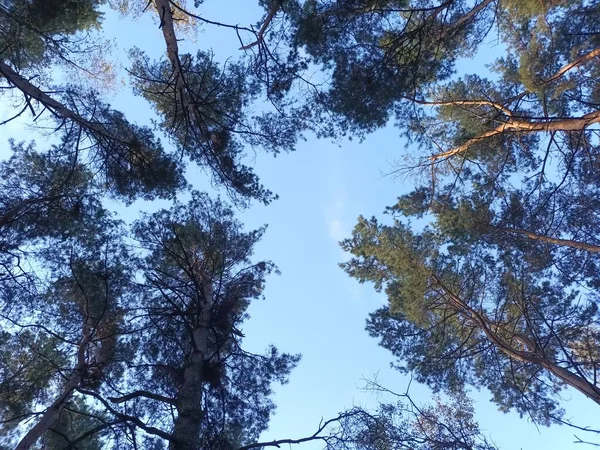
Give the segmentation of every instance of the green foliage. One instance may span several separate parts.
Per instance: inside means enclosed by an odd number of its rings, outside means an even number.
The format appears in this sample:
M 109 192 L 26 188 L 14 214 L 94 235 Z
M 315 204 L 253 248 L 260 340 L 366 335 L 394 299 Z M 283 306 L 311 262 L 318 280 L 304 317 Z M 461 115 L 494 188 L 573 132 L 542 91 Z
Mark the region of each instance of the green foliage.
M 130 369 L 128 379 L 136 381 L 134 387 L 183 402 L 184 377 L 196 348 L 194 333 L 207 331 L 207 340 L 201 376 L 202 404 L 197 406 L 202 412 L 197 439 L 206 448 L 230 448 L 254 441 L 266 427 L 274 406 L 270 399 L 272 382 L 286 383 L 289 372 L 299 361 L 299 356 L 282 353 L 272 346 L 263 355 L 243 351 L 241 325 L 247 317 L 246 311 L 251 301 L 261 297 L 266 276 L 276 269 L 271 262 L 252 263 L 251 259 L 253 248 L 263 234 L 264 228 L 245 233 L 228 206 L 218 200 L 211 200 L 206 194 L 194 193 L 188 205 L 176 204 L 171 210 L 163 210 L 146 217 L 133 227 L 140 246 L 148 252 L 144 265 L 145 284 L 143 305 L 147 321 L 143 325 L 145 332 L 136 345 L 141 350 Z M 156 408 L 156 402 L 138 399 L 137 408 L 148 413 Z M 158 422 L 169 421 L 168 416 L 155 418 Z
M 447 401 L 442 401 L 439 397 L 434 398 L 435 403 L 420 406 L 407 394 L 396 394 L 375 383 L 371 387 L 377 391 L 395 395 L 399 399 L 392 403 L 383 403 L 371 413 L 359 408 L 354 408 L 340 415 L 338 427 L 326 441 L 325 450 L 389 450 L 396 449 L 427 450 L 431 449 L 448 450 L 494 450 L 498 448 L 488 441 L 481 431 L 474 417 L 474 409 L 472 403 L 464 393 L 460 396 L 452 397 Z
M 600 391 L 592 368 L 599 362 L 588 352 L 572 352 L 598 328 L 597 304 L 599 235 L 597 211 L 598 97 L 598 4 L 581 1 L 454 1 L 440 3 L 402 1 L 292 2 L 283 7 L 291 29 L 290 47 L 304 50 L 307 64 L 320 65 L 330 76 L 322 91 L 307 101 L 314 102 L 317 117 L 328 117 L 339 129 L 361 135 L 386 125 L 393 117 L 400 133 L 411 140 L 411 157 L 431 175 L 431 182 L 418 186 L 387 211 L 395 217 L 391 225 L 360 217 L 352 238 L 341 243 L 354 257 L 342 267 L 360 282 L 373 282 L 377 290 L 384 290 L 390 303 L 372 315 L 367 329 L 398 357 L 398 366 L 434 388 L 455 391 L 467 384 L 487 387 L 502 410 L 515 409 L 546 425 L 561 419 L 559 392 L 567 385 L 574 386 L 598 403 Z M 488 75 L 453 74 L 457 59 L 475 55 L 491 30 L 499 39 L 504 55 L 493 64 Z M 573 383 L 560 369 L 571 371 L 582 384 Z M 411 225 L 416 218 L 429 224 L 422 230 Z
M 72 86 L 63 95 L 64 102 L 70 109 L 80 111 L 84 119 L 75 121 L 72 126 L 65 129 L 60 150 L 67 154 L 84 150 L 88 157 L 84 162 L 92 168 L 97 175 L 96 183 L 109 194 L 117 198 L 130 202 L 137 198 L 149 200 L 157 198 L 172 198 L 185 184 L 182 168 L 172 153 L 166 151 L 159 140 L 150 128 L 138 126 L 128 121 L 125 116 L 100 100 L 97 94 Z M 86 138 L 88 145 L 82 150 L 82 137 Z
M 474 417 L 475 410 L 471 400 L 464 393 L 463 393 L 447 402 L 443 402 L 440 398 L 435 398 L 435 403 L 420 409 L 418 417 L 410 424 L 416 436 L 416 442 L 423 441 L 423 448 L 428 448 L 432 444 L 442 448 L 456 449 L 491 450 L 496 449 L 495 445 L 487 441 Z
M 504 350 L 473 316 L 481 313 L 495 337 L 517 351 L 542 352 L 545 358 L 579 374 L 591 385 L 596 385 L 593 373 L 598 361 L 587 353 L 575 355 L 570 350 L 600 325 L 596 295 L 593 291 L 580 291 L 581 284 L 597 285 L 597 256 L 586 255 L 583 261 L 579 252 L 562 248 L 550 249 L 520 236 L 512 238 L 496 232 L 490 220 L 494 217 L 486 206 L 462 200 L 456 207 L 443 193 L 430 210 L 436 220 L 421 233 L 414 233 L 399 221 L 385 227 L 374 220 L 360 219 L 352 238 L 343 242 L 343 248 L 355 255 L 343 268 L 360 282 L 371 281 L 378 290 L 384 288 L 390 304 L 372 315 L 367 328 L 372 335 L 380 338 L 380 343 L 397 357 L 401 370 L 413 372 L 417 379 L 437 389 L 457 390 L 466 384 L 487 387 L 500 407 L 506 411 L 513 408 L 546 425 L 560 418 L 559 393 L 566 381 L 555 377 L 536 361 L 522 360 Z M 392 210 L 420 214 L 421 195 L 408 195 Z M 457 306 L 451 295 L 458 295 L 467 306 Z M 534 342 L 534 348 L 523 342 Z M 411 200 L 418 204 L 410 208 Z M 563 264 L 568 256 L 569 266 Z
M 293 148 L 298 131 L 309 125 L 322 136 L 341 130 L 361 137 L 395 119 L 398 129 L 424 152 L 433 183 L 416 188 L 387 210 L 395 219 L 388 224 L 361 217 L 352 237 L 341 244 L 354 257 L 342 266 L 353 277 L 386 293 L 389 303 L 371 315 L 366 329 L 398 358 L 397 366 L 437 390 L 461 394 L 466 384 L 487 388 L 502 411 L 515 410 L 545 425 L 561 420 L 560 393 L 569 384 L 600 403 L 597 369 L 599 260 L 598 117 L 598 4 L 586 1 L 447 0 L 260 1 L 267 11 L 278 15 L 252 49 L 251 64 L 215 63 L 209 50 L 179 55 L 176 36 L 166 37 L 169 60 L 152 61 L 138 49 L 131 53 L 134 88 L 158 112 L 157 130 L 138 126 L 81 85 L 39 90 L 52 84 L 28 76 L 95 43 L 84 34 L 100 27 L 99 0 L 30 0 L 0 10 L 0 56 L 9 91 L 23 94 L 22 112 L 31 111 L 36 119 L 46 110 L 52 112 L 57 144 L 43 152 L 31 145 L 11 143 L 13 155 L 0 165 L 0 332 L 7 345 L 0 350 L 0 419 L 9 425 L 4 445 L 14 445 L 27 419 L 70 389 L 38 444 L 52 448 L 78 445 L 84 448 L 161 448 L 191 443 L 199 448 L 230 449 L 255 442 L 273 413 L 272 382 L 284 383 L 299 358 L 271 347 L 261 356 L 244 350 L 242 329 L 250 303 L 262 297 L 266 277 L 277 269 L 269 261 L 253 262 L 252 253 L 265 228 L 246 233 L 228 205 L 195 192 L 189 202 L 142 217 L 129 231 L 101 206 L 107 198 L 123 201 L 173 199 L 186 187 L 183 160 L 197 163 L 239 206 L 254 198 L 266 203 L 275 197 L 244 162 L 248 146 L 275 153 Z M 354 433 L 353 439 L 335 442 L 346 448 L 383 449 L 409 442 L 410 448 L 491 448 L 481 436 L 468 401 L 422 408 L 416 421 L 407 419 L 401 405 L 382 405 L 377 416 L 351 412 L 339 422 Z M 476 53 L 492 29 L 506 50 L 488 74 L 454 76 L 455 62 Z M 274 107 L 261 115 L 251 113 L 252 105 L 264 92 Z M 324 68 L 323 85 L 309 83 L 302 73 L 315 67 Z M 175 149 L 165 149 L 155 133 L 163 132 Z M 303 106 L 287 96 L 308 93 Z M 430 222 L 421 230 L 411 225 L 414 218 Z M 311 88 L 298 92 L 298 80 Z
M 249 81 L 244 65 L 229 63 L 222 68 L 214 62 L 211 53 L 199 52 L 195 56 L 182 54 L 180 65 L 184 81 L 174 78 L 171 63 L 167 61 L 153 62 L 141 51 L 136 50 L 131 53 L 133 64 L 131 72 L 134 78 L 135 90 L 152 104 L 161 117 L 161 127 L 180 151 L 192 161 L 203 167 L 209 168 L 215 182 L 226 189 L 233 199 L 243 201 L 253 197 L 267 203 L 276 197 L 261 185 L 249 166 L 243 165 L 244 144 L 277 153 L 282 150 L 291 150 L 295 142 L 298 127 L 281 117 L 268 113 L 264 116 L 248 117 L 248 106 L 258 93 Z
M 58 410 L 59 416 L 51 421 L 56 432 L 43 436 L 49 442 L 63 442 L 67 439 L 77 439 L 84 428 L 99 425 L 99 421 L 77 411 L 86 407 L 83 398 L 73 398 L 72 380 L 78 380 L 74 386 L 97 389 L 108 379 L 117 380 L 123 375 L 118 365 L 128 352 L 127 346 L 119 344 L 125 301 L 131 291 L 131 261 L 123 244 L 123 228 L 101 206 L 90 173 L 82 166 L 65 161 L 57 148 L 45 154 L 37 153 L 32 146 L 15 145 L 15 155 L 2 166 L 5 184 L 1 233 L 3 243 L 0 253 L 5 268 L 0 285 L 1 300 L 0 323 L 6 344 L 0 362 L 0 416 L 11 432 L 4 440 L 7 445 L 16 444 L 25 420 L 37 417 L 39 406 L 52 404 L 56 398 L 66 395 L 63 407 Z M 100 448 L 100 429 L 81 442 L 90 448 Z M 23 268 L 31 266 L 35 269 L 25 272 Z
M 392 115 L 404 116 L 407 112 L 401 105 L 402 99 L 420 97 L 425 89 L 448 78 L 452 73 L 453 65 L 457 58 L 470 55 L 485 34 L 492 12 L 489 7 L 468 17 L 468 2 L 450 1 L 440 6 L 433 2 L 389 1 L 328 2 L 307 1 L 300 5 L 294 2 L 285 6 L 293 32 L 290 44 L 292 48 L 302 47 L 308 54 L 311 61 L 323 66 L 332 75 L 329 89 L 314 99 L 319 107 L 335 114 L 335 119 L 342 127 L 360 135 L 385 125 Z
M 86 450 L 99 450 L 104 448 L 100 429 L 108 418 L 103 416 L 92 410 L 80 397 L 66 404 L 58 419 L 43 436 L 41 440 L 42 448 L 53 449 L 62 449 L 74 445 L 79 449 Z M 85 437 L 82 437 L 88 433 L 91 433 Z M 76 441 L 76 444 L 71 444 Z
M 0 233 L 3 249 L 17 248 L 22 240 L 32 240 L 48 236 L 58 236 L 73 226 L 81 216 L 84 209 L 94 205 L 95 200 L 88 191 L 92 175 L 86 168 L 65 158 L 55 149 L 45 153 L 37 152 L 34 144 L 15 143 L 11 141 L 12 156 L 0 164 L 0 175 L 2 190 L 0 197 Z
M 215 64 L 209 51 L 175 57 L 181 62 L 180 77 L 174 77 L 171 63 L 152 62 L 140 52 L 132 54 L 136 90 L 155 108 L 161 119 L 156 130 L 136 125 L 84 85 L 57 86 L 50 68 L 62 62 L 75 72 L 87 70 L 77 58 L 96 58 L 87 50 L 100 47 L 100 37 L 92 33 L 101 25 L 100 0 L 24 1 L 0 8 L 0 62 L 5 96 L 14 104 L 6 122 L 32 114 L 36 124 L 43 127 L 51 144 L 42 150 L 33 143 L 10 143 L 12 153 L 0 166 L 0 332 L 6 343 L 0 354 L 0 418 L 6 431 L 1 445 L 14 447 L 24 437 L 31 437 L 35 448 L 164 448 L 180 422 L 192 415 L 196 423 L 190 439 L 203 448 L 231 448 L 255 441 L 266 428 L 274 407 L 271 397 L 273 382 L 284 383 L 300 356 L 281 353 L 271 345 L 264 354 L 253 354 L 242 349 L 242 327 L 250 302 L 262 297 L 266 275 L 276 270 L 272 262 L 252 262 L 252 249 L 265 229 L 245 233 L 228 205 L 194 192 L 187 207 L 176 201 L 174 207 L 143 218 L 130 230 L 103 207 L 107 199 L 131 203 L 136 200 L 173 199 L 187 186 L 183 173 L 188 159 L 208 171 L 216 185 L 223 187 L 238 206 L 254 198 L 266 203 L 277 197 L 263 187 L 244 161 L 247 148 L 261 148 L 274 153 L 293 148 L 301 122 L 270 111 L 255 116 L 250 107 L 262 92 L 260 83 L 249 77 L 244 64 Z M 173 149 L 164 148 L 157 134 L 163 131 Z
M 63 75 L 57 62 L 78 73 L 92 67 L 102 44 L 100 30 L 103 0 L 30 1 L 12 2 L 0 8 L 0 60 L 4 99 L 13 102 L 5 123 L 32 114 L 34 124 L 44 130 L 49 145 L 43 149 L 33 143 L 10 143 L 12 153 L 0 165 L 0 332 L 6 344 L 0 352 L 0 418 L 4 432 L 0 446 L 13 447 L 19 443 L 34 448 L 166 448 L 183 419 L 193 418 L 196 426 L 189 437 L 198 448 L 230 449 L 254 442 L 266 428 L 274 407 L 271 397 L 273 382 L 285 383 L 300 356 L 282 353 L 271 345 L 263 355 L 243 350 L 241 328 L 251 301 L 262 298 L 266 276 L 277 270 L 270 261 L 252 262 L 252 250 L 265 228 L 245 233 L 228 205 L 194 192 L 188 206 L 175 201 L 173 208 L 145 216 L 129 229 L 104 208 L 105 201 L 117 200 L 129 205 L 135 200 L 175 199 L 187 185 L 184 175 L 186 161 L 192 161 L 208 171 L 216 185 L 224 188 L 238 206 L 257 198 L 266 203 L 277 197 L 262 186 L 245 160 L 247 149 L 261 148 L 273 153 L 292 149 L 302 122 L 298 117 L 282 117 L 278 109 L 255 115 L 250 108 L 263 92 L 260 81 L 249 77 L 247 65 L 228 63 L 219 67 L 209 51 L 171 57 L 182 64 L 176 77 L 171 62 L 151 62 L 143 53 L 134 51 L 132 61 L 135 88 L 155 109 L 161 119 L 155 130 L 135 124 L 82 84 L 57 85 L 55 78 Z M 289 85 L 281 78 L 279 106 Z M 163 147 L 158 132 L 165 134 L 172 149 Z M 282 74 L 291 80 L 291 71 L 282 68 Z
M 50 60 L 58 59 L 68 53 L 69 41 L 76 34 L 100 27 L 102 14 L 99 10 L 104 0 L 32 0 L 28 1 L 15 1 L 7 8 L 0 8 L 0 40 L 1 44 L 0 58 L 11 62 L 16 68 L 23 69 L 47 65 Z
M 37 333 L 25 329 L 18 333 L 12 333 L 2 330 L 1 335 L 3 344 L 0 350 L 0 419 L 3 431 L 0 441 L 1 446 L 10 446 L 14 441 L 20 432 L 18 425 L 24 420 L 33 416 L 33 412 L 30 408 L 35 401 L 47 402 L 51 395 L 48 387 L 56 374 L 55 367 L 64 365 L 66 361 L 66 356 L 58 346 L 58 339 L 43 333 Z

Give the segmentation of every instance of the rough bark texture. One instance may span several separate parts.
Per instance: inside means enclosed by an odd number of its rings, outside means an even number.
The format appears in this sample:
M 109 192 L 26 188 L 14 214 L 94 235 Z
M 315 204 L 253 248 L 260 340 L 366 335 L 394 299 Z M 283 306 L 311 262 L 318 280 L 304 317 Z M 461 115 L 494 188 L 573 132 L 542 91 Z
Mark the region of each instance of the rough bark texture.
M 92 330 L 86 327 L 83 336 L 78 345 L 77 364 L 62 391 L 53 403 L 48 407 L 39 420 L 34 426 L 20 441 L 15 450 L 27 450 L 39 440 L 40 438 L 57 419 L 62 409 L 82 380 L 83 374 L 87 366 L 86 355 L 87 346 L 92 336 Z
M 112 141 L 122 143 L 120 144 L 129 145 L 129 143 L 114 135 L 107 129 L 99 123 L 90 121 L 70 109 L 44 92 L 17 73 L 9 66 L 0 60 L 0 74 L 4 76 L 7 80 L 24 94 L 28 103 L 32 99 L 37 101 L 50 111 L 56 116 L 61 118 L 70 120 L 78 124 L 89 132 L 97 136 L 101 136 Z
M 513 336 L 511 340 L 507 340 L 493 330 L 499 327 L 483 314 L 470 306 L 445 285 L 438 277 L 432 274 L 432 280 L 449 299 L 449 306 L 459 314 L 469 320 L 485 334 L 486 338 L 508 356 L 516 360 L 537 365 L 547 370 L 568 385 L 576 389 L 595 402 L 600 405 L 600 389 L 582 377 L 560 366 L 541 352 L 532 340 L 522 334 L 506 331 Z M 527 349 L 521 350 L 514 347 L 512 340 L 522 343 Z
M 200 319 L 196 328 L 193 332 L 192 352 L 188 356 L 187 365 L 184 371 L 183 383 L 175 400 L 177 415 L 172 434 L 173 441 L 170 446 L 170 450 L 198 450 L 203 415 L 202 404 L 204 377 L 203 370 L 208 344 L 208 340 L 211 322 L 211 311 L 213 299 L 212 285 L 206 277 L 202 277 L 204 293 L 203 298 L 198 300 L 201 304 Z
M 523 235 L 533 240 L 537 240 L 545 243 L 569 247 L 587 251 L 592 252 L 596 252 L 600 253 L 600 246 L 590 244 L 583 242 L 573 240 L 565 239 L 554 238 L 538 234 L 525 230 L 505 228 L 499 228 L 499 230 L 508 233 L 518 234 Z

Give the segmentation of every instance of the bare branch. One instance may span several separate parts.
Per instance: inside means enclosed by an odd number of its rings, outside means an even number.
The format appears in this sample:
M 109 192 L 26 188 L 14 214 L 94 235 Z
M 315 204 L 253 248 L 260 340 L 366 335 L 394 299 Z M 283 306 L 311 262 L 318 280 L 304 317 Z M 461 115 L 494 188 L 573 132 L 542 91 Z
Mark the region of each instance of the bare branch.
M 572 69 L 582 64 L 584 64 L 599 56 L 600 56 L 600 48 L 597 48 L 586 54 L 581 56 L 570 63 L 564 66 L 556 73 L 542 82 L 545 84 L 554 81 L 559 78 Z
M 581 131 L 593 124 L 600 123 L 600 111 L 595 111 L 579 117 L 567 118 L 547 118 L 537 121 L 533 121 L 521 120 L 510 118 L 504 123 L 474 138 L 467 140 L 464 144 L 444 152 L 433 155 L 428 158 L 434 162 L 442 159 L 446 159 L 465 152 L 473 146 L 491 137 L 507 133 L 526 133 L 543 132 L 566 131 Z
M 118 397 L 107 397 L 111 402 L 116 403 L 123 403 L 127 401 L 131 400 L 135 398 L 144 397 L 166 403 L 170 404 L 175 405 L 175 400 L 171 398 L 150 392 L 146 391 L 138 390 L 122 396 Z
M 240 50 L 247 50 L 253 47 L 262 43 L 264 39 L 264 35 L 267 29 L 271 23 L 277 13 L 280 9 L 283 1 L 279 1 L 272 9 L 267 16 L 260 29 L 257 34 L 257 39 L 251 43 L 241 47 Z
M 506 228 L 496 228 L 497 230 L 508 233 L 523 235 L 531 239 L 551 244 L 570 247 L 596 253 L 600 253 L 600 246 L 595 245 L 573 240 L 554 238 L 547 236 L 537 234 L 526 230 Z
M 536 365 L 547 370 L 565 383 L 579 391 L 596 403 L 600 404 L 600 389 L 584 378 L 560 366 L 557 362 L 546 357 L 532 340 L 525 336 L 510 330 L 492 321 L 483 313 L 477 311 L 445 285 L 443 281 L 433 273 L 429 274 L 433 281 L 449 299 L 449 306 L 453 308 L 467 319 L 470 320 L 480 328 L 490 342 L 512 359 Z M 497 333 L 500 328 L 513 336 L 509 342 Z M 521 350 L 512 345 L 512 340 L 520 342 L 527 350 Z
M 105 408 L 116 417 L 122 421 L 131 423 L 143 430 L 147 433 L 158 436 L 170 442 L 173 441 L 172 435 L 164 431 L 146 424 L 137 417 L 123 413 L 113 408 L 102 396 L 95 392 L 83 389 L 78 386 L 77 391 L 85 395 L 92 396 L 102 403 Z
M 365 414 L 365 412 L 361 409 L 354 409 L 347 412 L 343 413 L 334 418 L 328 420 L 324 422 L 322 421 L 314 434 L 303 438 L 293 439 L 287 439 L 275 440 L 267 442 L 254 443 L 238 448 L 238 450 L 248 450 L 256 448 L 271 447 L 279 447 L 284 444 L 293 445 L 318 440 L 327 440 L 327 436 L 322 434 L 324 430 L 332 424 L 354 416 Z
M 500 104 L 489 100 L 456 100 L 434 101 L 428 101 L 409 98 L 408 100 L 415 103 L 424 105 L 441 106 L 461 106 L 465 105 L 482 106 L 490 106 L 502 112 L 508 116 L 512 116 L 513 112 L 511 110 Z

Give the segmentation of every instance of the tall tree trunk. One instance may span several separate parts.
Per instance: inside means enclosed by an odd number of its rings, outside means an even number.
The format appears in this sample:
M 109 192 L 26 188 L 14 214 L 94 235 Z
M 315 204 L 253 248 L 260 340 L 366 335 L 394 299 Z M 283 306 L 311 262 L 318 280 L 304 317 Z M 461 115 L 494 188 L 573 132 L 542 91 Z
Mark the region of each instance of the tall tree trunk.
M 210 133 L 198 108 L 194 106 L 192 97 L 190 97 L 189 89 L 181 63 L 179 52 L 178 43 L 175 30 L 175 21 L 173 17 L 173 12 L 171 8 L 170 0 L 153 0 L 160 19 L 160 23 L 166 47 L 167 58 L 171 63 L 173 70 L 173 77 L 178 98 L 176 100 L 181 103 L 182 109 L 182 113 L 186 115 L 190 121 L 193 120 L 200 132 L 200 137 L 205 140 L 212 146 L 213 144 Z
M 70 120 L 78 124 L 89 132 L 120 143 L 129 144 L 113 134 L 100 123 L 87 120 L 79 114 L 48 95 L 36 86 L 13 70 L 10 66 L 0 60 L 0 74 L 4 76 L 8 81 L 23 93 L 28 104 L 32 98 L 41 104 L 55 115 L 61 118 Z
M 595 245 L 573 240 L 556 238 L 548 237 L 550 236 L 540 235 L 526 230 L 506 228 L 494 228 L 503 232 L 523 235 L 530 239 L 561 246 L 566 246 L 591 252 L 596 252 L 600 253 L 600 246 Z
M 174 81 L 175 81 L 176 90 L 179 96 L 179 99 L 186 113 L 189 108 L 189 101 L 183 72 L 179 55 L 179 51 L 177 39 L 175 31 L 173 15 L 169 0 L 154 0 L 155 5 L 160 19 L 160 26 L 162 30 L 166 48 L 167 57 L 172 64 Z
M 206 276 L 202 276 L 204 294 L 201 300 L 201 317 L 197 328 L 193 331 L 192 342 L 193 350 L 188 356 L 187 366 L 184 371 L 183 383 L 175 399 L 177 414 L 172 434 L 173 439 L 169 450 L 198 450 L 203 416 L 202 401 L 204 378 L 204 364 L 206 356 L 211 320 L 211 310 L 213 299 L 212 285 Z
M 59 397 L 54 401 L 52 405 L 48 407 L 40 419 L 36 424 L 20 441 L 15 450 L 27 450 L 38 441 L 38 440 L 57 419 L 65 404 L 71 396 L 74 390 L 79 384 L 81 380 L 81 373 L 76 370 L 72 374 Z
M 173 81 L 175 85 L 176 96 L 175 101 L 181 104 L 181 112 L 185 117 L 186 125 L 190 130 L 194 130 L 195 138 L 205 143 L 210 150 L 207 155 L 208 159 L 208 163 L 213 171 L 233 185 L 235 180 L 231 178 L 231 169 L 223 166 L 223 163 L 218 156 L 220 152 L 201 112 L 192 95 L 190 97 L 189 86 L 185 78 L 185 74 L 181 64 L 177 39 L 175 29 L 175 22 L 171 5 L 169 0 L 154 0 L 154 4 L 158 13 L 161 27 L 166 47 L 166 54 L 168 59 L 171 63 L 173 71 Z
M 596 403 L 600 405 L 600 388 L 591 383 L 583 377 L 560 366 L 553 360 L 537 350 L 537 345 L 527 337 L 517 333 L 507 331 L 513 338 L 526 346 L 528 350 L 521 350 L 514 347 L 511 341 L 507 341 L 494 330 L 499 327 L 484 314 L 474 309 L 444 284 L 442 280 L 435 275 L 431 274 L 432 280 L 449 299 L 448 305 L 460 315 L 469 320 L 483 332 L 487 339 L 510 358 L 523 362 L 534 364 L 547 370 L 566 384 L 574 388 Z
M 544 118 L 543 119 L 535 118 L 528 120 L 524 118 L 517 119 L 509 117 L 497 127 L 487 131 L 474 138 L 468 139 L 464 144 L 454 148 L 431 156 L 430 160 L 435 161 L 448 158 L 464 152 L 471 148 L 472 146 L 492 137 L 506 133 L 522 133 L 526 134 L 539 132 L 570 131 L 581 131 L 594 124 L 600 123 L 600 111 L 594 111 L 579 117 L 558 118 L 554 117 Z
M 57 419 L 64 406 L 81 382 L 87 364 L 86 359 L 86 349 L 92 335 L 92 329 L 87 326 L 78 345 L 77 364 L 62 391 L 52 404 L 48 407 L 39 420 L 20 441 L 15 450 L 27 450 L 39 440 L 39 439 Z

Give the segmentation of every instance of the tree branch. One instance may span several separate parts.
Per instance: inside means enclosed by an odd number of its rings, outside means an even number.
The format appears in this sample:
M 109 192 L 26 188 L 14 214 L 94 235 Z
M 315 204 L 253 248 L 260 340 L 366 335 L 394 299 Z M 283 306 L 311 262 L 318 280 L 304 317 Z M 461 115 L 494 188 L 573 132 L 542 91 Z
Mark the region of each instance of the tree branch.
M 523 235 L 533 240 L 538 240 L 546 243 L 575 248 L 591 252 L 600 253 L 600 246 L 595 245 L 573 240 L 554 238 L 547 236 L 537 234 L 526 230 L 506 228 L 494 228 L 503 232 Z
M 529 338 L 512 330 L 506 330 L 512 337 L 526 346 L 529 350 L 523 351 L 518 349 L 499 335 L 493 328 L 499 329 L 499 325 L 494 323 L 482 313 L 476 310 L 469 305 L 445 285 L 441 279 L 434 274 L 429 273 L 432 280 L 450 300 L 449 306 L 476 324 L 482 331 L 490 342 L 510 358 L 523 362 L 534 364 L 547 370 L 563 382 L 579 391 L 596 403 L 600 404 L 600 389 L 584 378 L 560 366 L 556 362 L 545 356 Z
M 263 42 L 265 33 L 275 16 L 282 6 L 283 0 L 280 0 L 270 11 L 257 34 L 257 39 L 251 43 L 241 47 L 240 50 L 247 50 Z
M 434 162 L 443 159 L 449 158 L 466 151 L 474 145 L 491 137 L 506 133 L 526 133 L 543 132 L 566 131 L 580 131 L 595 123 L 600 123 L 600 111 L 595 111 L 579 117 L 569 118 L 550 118 L 534 122 L 509 118 L 506 122 L 474 138 L 467 140 L 464 144 L 444 152 L 430 156 L 429 159 Z
M 73 121 L 89 132 L 119 143 L 129 146 L 130 144 L 112 133 L 99 123 L 88 120 L 58 101 L 51 97 L 29 81 L 20 75 L 4 62 L 0 60 L 0 74 L 4 76 L 7 80 L 24 94 L 28 102 L 33 99 L 41 103 L 44 107 L 52 112 L 55 116 Z
M 78 386 L 77 391 L 85 395 L 92 396 L 102 403 L 105 408 L 116 417 L 122 421 L 131 423 L 146 432 L 146 433 L 158 436 L 170 442 L 174 440 L 171 434 L 157 428 L 148 425 L 143 422 L 137 417 L 123 413 L 115 409 L 101 396 L 97 392 L 86 390 Z
M 285 439 L 249 444 L 238 448 L 237 450 L 247 450 L 266 447 L 279 447 L 285 444 L 291 445 L 295 444 L 299 444 L 316 440 L 327 440 L 328 436 L 320 435 L 328 426 L 332 424 L 348 418 L 363 414 L 366 412 L 361 409 L 354 409 L 350 411 L 340 414 L 336 417 L 321 423 L 316 431 L 313 435 L 297 439 Z
M 490 106 L 502 112 L 508 116 L 512 116 L 513 112 L 511 110 L 500 104 L 489 100 L 458 100 L 436 101 L 430 101 L 420 100 L 412 98 L 408 98 L 408 100 L 415 103 L 424 105 L 441 106 L 454 106 L 469 105 L 480 106 L 485 105 Z
M 175 405 L 175 400 L 171 398 L 150 392 L 140 390 L 118 397 L 107 397 L 107 399 L 114 403 L 123 403 L 130 400 L 135 398 L 144 397 L 173 405 Z
M 554 81 L 559 78 L 572 69 L 582 64 L 584 64 L 590 61 L 596 57 L 600 56 L 600 48 L 597 48 L 586 54 L 579 57 L 570 63 L 564 66 L 556 73 L 547 79 L 543 80 L 543 84 L 545 84 Z

